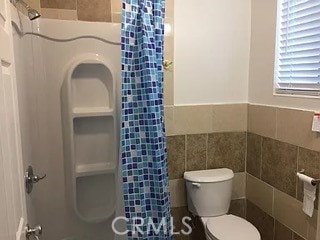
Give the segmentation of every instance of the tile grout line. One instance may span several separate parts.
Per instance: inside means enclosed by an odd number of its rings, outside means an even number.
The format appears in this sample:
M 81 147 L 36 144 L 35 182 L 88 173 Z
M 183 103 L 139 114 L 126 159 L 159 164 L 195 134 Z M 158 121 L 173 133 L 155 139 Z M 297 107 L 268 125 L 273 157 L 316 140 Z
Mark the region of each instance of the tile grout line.
M 247 171 L 247 166 L 248 152 L 248 131 L 245 132 L 246 136 L 246 140 L 244 141 L 246 141 L 245 152 L 245 174 Z
M 277 107 L 275 107 L 276 114 L 275 115 L 275 138 L 277 141 L 278 137 L 278 120 L 279 108 Z
M 309 235 L 310 229 L 310 224 L 308 220 L 307 227 L 307 239 L 309 239 L 309 237 L 310 233 Z
M 185 147 L 185 154 L 184 165 L 184 169 L 185 167 L 184 172 L 188 171 L 187 170 L 187 147 L 188 143 L 187 145 L 188 140 L 187 135 L 184 135 Z
M 299 169 L 299 159 L 300 147 L 297 147 L 297 151 L 296 162 L 296 172 L 297 172 L 301 171 Z M 296 199 L 298 199 L 298 194 L 299 182 L 299 178 L 298 181 L 296 176 L 295 181 L 296 179 L 296 184 L 295 189 L 296 187 L 295 191 L 296 189 Z
M 262 136 L 258 136 L 260 137 L 260 172 L 259 176 L 262 181 L 262 168 L 263 160 L 262 162 L 263 156 L 263 138 Z
M 264 181 L 249 173 L 246 174 L 251 177 L 260 182 L 261 182 L 266 185 L 272 188 L 273 189 L 277 189 L 275 187 L 268 183 Z M 277 190 L 279 191 L 285 194 L 286 194 L 286 193 L 278 189 Z
M 276 226 L 276 221 L 274 217 L 273 218 L 273 240 L 275 240 Z
M 206 137 L 206 169 L 208 169 L 208 149 L 209 151 L 208 147 L 208 143 L 209 135 L 207 132 Z
M 273 218 L 276 219 L 275 214 L 275 189 L 272 185 L 272 210 L 271 208 Z

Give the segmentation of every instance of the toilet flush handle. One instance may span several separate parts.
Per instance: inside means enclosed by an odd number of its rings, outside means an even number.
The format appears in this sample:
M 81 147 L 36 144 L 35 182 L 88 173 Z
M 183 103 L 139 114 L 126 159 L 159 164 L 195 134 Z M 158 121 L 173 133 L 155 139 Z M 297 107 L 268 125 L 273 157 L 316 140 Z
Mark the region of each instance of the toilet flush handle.
M 199 188 L 201 187 L 201 184 L 199 183 L 192 183 L 192 186 Z

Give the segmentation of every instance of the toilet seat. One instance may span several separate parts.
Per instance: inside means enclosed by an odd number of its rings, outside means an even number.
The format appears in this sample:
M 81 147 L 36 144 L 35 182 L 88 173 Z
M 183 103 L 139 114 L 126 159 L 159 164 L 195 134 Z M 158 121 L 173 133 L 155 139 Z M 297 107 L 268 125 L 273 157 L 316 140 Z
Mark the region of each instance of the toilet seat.
M 208 219 L 206 225 L 206 230 L 208 237 L 213 240 L 236 240 L 234 239 L 241 240 L 260 240 L 261 238 L 259 233 L 257 229 L 250 223 L 244 219 L 233 215 L 222 215 L 224 216 L 213 217 Z

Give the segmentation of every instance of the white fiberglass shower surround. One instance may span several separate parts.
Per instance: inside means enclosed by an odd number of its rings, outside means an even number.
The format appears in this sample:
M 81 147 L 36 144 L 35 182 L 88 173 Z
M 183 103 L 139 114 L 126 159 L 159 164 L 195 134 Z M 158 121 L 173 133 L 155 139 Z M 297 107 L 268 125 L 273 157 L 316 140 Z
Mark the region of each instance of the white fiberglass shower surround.
M 40 18 L 32 22 L 13 7 L 11 7 L 16 71 L 17 79 L 23 155 L 25 169 L 31 164 L 38 174 L 46 173 L 47 177 L 35 185 L 32 193 L 27 196 L 28 221 L 30 225 L 42 224 L 44 230 L 41 239 L 50 240 L 104 240 L 117 238 L 111 228 L 112 219 L 123 211 L 121 182 L 119 171 L 119 130 L 121 74 L 120 53 L 120 24 L 73 21 L 53 20 Z

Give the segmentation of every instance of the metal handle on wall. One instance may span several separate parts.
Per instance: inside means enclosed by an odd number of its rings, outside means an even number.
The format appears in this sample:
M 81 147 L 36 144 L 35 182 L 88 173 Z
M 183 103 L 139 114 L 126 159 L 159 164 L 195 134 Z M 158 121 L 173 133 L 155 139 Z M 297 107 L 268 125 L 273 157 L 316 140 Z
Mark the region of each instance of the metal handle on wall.
M 42 176 L 35 175 L 32 166 L 29 166 L 26 172 L 25 179 L 25 183 L 26 191 L 29 195 L 31 193 L 33 189 L 33 185 L 43 179 L 46 178 L 46 174 Z
M 173 64 L 173 61 L 168 60 L 164 60 L 163 63 L 164 68 L 165 70 L 169 70 Z
M 43 229 L 41 225 L 37 225 L 36 227 L 32 228 L 31 229 L 28 223 L 26 226 L 26 239 L 29 240 L 40 240 L 40 236 L 42 235 Z

